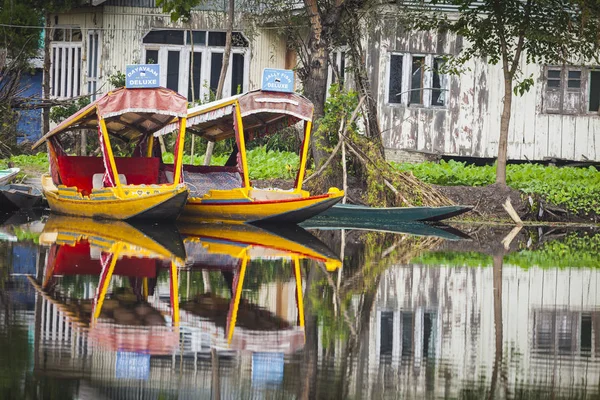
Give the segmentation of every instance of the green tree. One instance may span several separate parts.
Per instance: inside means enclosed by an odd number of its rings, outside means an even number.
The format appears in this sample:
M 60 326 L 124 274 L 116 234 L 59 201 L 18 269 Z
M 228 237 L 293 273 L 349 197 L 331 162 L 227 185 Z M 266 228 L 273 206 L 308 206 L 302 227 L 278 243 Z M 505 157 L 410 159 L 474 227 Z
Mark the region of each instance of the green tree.
M 574 63 L 584 60 L 598 59 L 598 5 L 588 0 L 483 0 L 476 1 L 458 0 L 431 0 L 428 7 L 423 7 L 422 2 L 413 0 L 406 3 L 418 3 L 418 11 L 410 13 L 409 24 L 414 29 L 448 31 L 467 39 L 468 43 L 459 54 L 450 57 L 449 65 L 459 68 L 471 59 L 482 58 L 492 65 L 501 63 L 504 82 L 504 98 L 499 135 L 496 183 L 506 186 L 506 172 L 508 133 L 513 95 L 521 95 L 528 91 L 534 83 L 532 76 L 522 76 L 522 59 L 527 63 L 552 64 Z M 450 5 L 457 8 L 457 17 L 438 11 L 441 5 Z

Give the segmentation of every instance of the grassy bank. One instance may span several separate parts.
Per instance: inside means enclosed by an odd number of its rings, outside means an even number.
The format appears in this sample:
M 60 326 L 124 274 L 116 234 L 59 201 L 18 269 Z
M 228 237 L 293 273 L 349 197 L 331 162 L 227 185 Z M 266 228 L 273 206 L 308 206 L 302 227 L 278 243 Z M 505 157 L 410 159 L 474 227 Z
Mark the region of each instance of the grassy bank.
M 577 214 L 587 214 L 591 213 L 600 214 L 600 174 L 594 167 L 582 168 L 545 166 L 534 164 L 519 164 L 507 166 L 507 185 L 526 194 L 537 195 L 546 201 Z M 402 163 L 391 163 L 395 168 L 401 171 L 410 171 L 418 178 L 428 183 L 446 186 L 483 186 L 495 183 L 496 166 L 476 166 L 454 161 L 442 161 L 438 163 L 428 162 L 418 164 Z

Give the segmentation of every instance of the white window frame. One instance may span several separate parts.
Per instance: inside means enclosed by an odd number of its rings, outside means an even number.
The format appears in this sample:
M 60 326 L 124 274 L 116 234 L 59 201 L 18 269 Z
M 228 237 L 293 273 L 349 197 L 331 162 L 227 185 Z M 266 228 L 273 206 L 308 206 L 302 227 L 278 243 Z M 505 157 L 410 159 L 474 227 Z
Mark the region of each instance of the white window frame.
M 191 45 L 186 43 L 182 45 L 159 44 L 151 43 L 146 44 L 142 43 L 142 60 L 146 61 L 146 52 L 149 50 L 158 50 L 158 60 L 154 61 L 161 66 L 160 79 L 160 85 L 166 87 L 167 63 L 168 51 L 180 51 L 179 75 L 178 92 L 182 95 L 187 98 L 190 79 L 190 73 L 189 66 Z M 200 88 L 200 93 L 194 93 L 196 100 L 203 100 L 209 97 L 209 89 L 211 66 L 211 57 L 213 53 L 224 53 L 224 46 L 208 46 L 208 44 L 198 44 L 194 43 L 194 53 L 201 53 L 202 65 L 200 75 L 201 79 Z M 247 47 L 232 47 L 231 54 L 240 54 L 244 55 L 244 83 L 242 88 L 242 92 L 248 91 L 250 76 L 249 70 L 250 64 L 250 45 Z M 223 89 L 223 97 L 231 96 L 232 65 L 233 56 L 230 59 Z M 205 43 L 208 43 L 210 33 L 220 31 L 207 31 Z M 187 39 L 187 35 L 184 30 L 184 43 Z M 250 41 L 244 36 L 249 45 Z
M 73 28 L 81 31 L 81 27 L 74 25 L 61 25 L 52 27 L 58 29 L 69 30 L 70 37 L 66 40 L 60 41 L 52 41 L 50 48 L 51 65 L 50 76 L 50 93 L 52 98 L 59 99 L 66 99 L 79 96 L 82 90 L 82 81 L 81 77 L 82 73 L 83 49 L 83 41 L 79 41 L 75 42 L 71 41 Z M 79 62 L 75 65 L 74 60 L 79 53 Z M 59 52 L 62 56 L 60 65 L 57 61 L 59 58 Z M 62 70 L 63 74 L 59 75 L 58 70 Z M 63 84 L 66 78 L 66 85 Z
M 447 109 L 448 95 L 445 99 L 445 105 L 436 105 L 432 104 L 433 80 L 434 73 L 433 68 L 435 59 L 441 58 L 444 56 L 437 54 L 409 53 L 403 52 L 390 52 L 387 61 L 387 65 L 385 81 L 386 82 L 385 103 L 389 106 L 398 106 L 420 108 L 434 108 Z M 422 103 L 410 103 L 411 88 L 412 82 L 412 66 L 414 57 L 424 57 L 425 68 L 423 72 L 423 99 Z M 402 88 L 400 102 L 396 103 L 389 102 L 390 92 L 390 88 L 391 62 L 392 56 L 402 56 L 402 78 L 401 76 Z M 448 85 L 449 81 L 447 74 L 439 74 L 446 77 L 445 83 L 440 82 L 440 90 L 449 93 Z
M 92 101 L 96 100 L 100 79 L 100 63 L 102 51 L 102 32 L 99 30 L 87 30 L 87 48 L 86 55 L 87 53 L 86 84 L 86 91 Z M 92 53 L 93 50 L 91 46 L 93 42 L 92 36 L 96 36 L 97 44 L 97 50 L 95 54 Z M 95 60 L 96 67 L 94 71 L 91 70 Z
M 344 54 L 345 67 L 347 68 L 349 63 L 348 48 L 346 47 L 342 47 L 336 49 L 330 53 L 335 63 L 335 67 L 340 68 L 342 59 L 342 54 Z M 334 66 L 329 62 L 327 81 L 327 88 L 330 88 L 333 82 L 334 74 Z M 348 77 L 345 70 L 344 72 L 343 87 L 348 87 Z M 327 92 L 327 96 L 329 96 L 329 89 Z

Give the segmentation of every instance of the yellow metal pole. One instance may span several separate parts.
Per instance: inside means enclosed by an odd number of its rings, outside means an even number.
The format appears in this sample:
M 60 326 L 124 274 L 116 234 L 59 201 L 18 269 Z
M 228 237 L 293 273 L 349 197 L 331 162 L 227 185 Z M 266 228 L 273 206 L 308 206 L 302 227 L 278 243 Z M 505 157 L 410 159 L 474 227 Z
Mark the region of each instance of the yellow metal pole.
M 297 301 L 299 317 L 299 322 L 301 327 L 304 327 L 304 310 L 303 301 L 302 284 L 301 280 L 302 278 L 300 270 L 300 260 L 298 256 L 294 256 L 293 259 L 295 274 L 296 281 L 297 297 Z
M 144 301 L 147 301 L 148 295 L 148 279 L 147 277 L 143 277 L 142 280 L 142 294 Z
M 300 160 L 300 164 L 298 173 L 297 178 L 297 185 L 296 190 L 299 191 L 302 189 L 302 183 L 305 175 L 307 159 L 308 151 L 310 140 L 312 125 L 312 121 L 307 121 L 306 123 L 304 141 L 302 152 Z
M 105 145 L 107 154 L 112 172 L 114 177 L 114 182 L 116 186 L 118 195 L 123 196 L 123 192 L 118 174 L 118 171 L 116 167 L 116 163 L 114 157 L 105 121 L 104 119 L 99 119 L 99 122 Z
M 240 270 L 236 289 L 233 309 L 231 319 L 229 325 L 228 340 L 228 344 L 230 344 L 233 336 L 235 326 L 237 319 L 237 315 L 239 307 L 239 302 L 240 302 L 243 284 L 244 279 L 248 260 L 246 253 L 244 256 Z
M 237 128 L 236 135 L 238 136 L 239 140 L 240 147 L 239 151 L 241 156 L 243 172 L 244 186 L 246 188 L 250 187 L 249 180 L 249 175 L 247 163 L 244 133 L 243 123 L 241 113 L 239 102 L 236 102 L 235 109 L 236 110 Z
M 179 133 L 178 136 L 178 141 L 179 145 L 177 150 L 179 150 L 175 156 L 174 175 L 173 186 L 178 186 L 182 172 L 183 156 L 184 144 L 186 125 L 186 117 L 181 118 Z
M 151 157 L 153 152 L 154 140 L 154 136 L 152 135 L 151 134 L 148 140 L 147 155 L 147 157 Z
M 171 261 L 171 281 L 172 315 L 172 319 L 175 326 L 179 326 L 179 294 L 178 289 L 179 291 L 178 280 L 178 273 L 177 264 L 173 261 Z

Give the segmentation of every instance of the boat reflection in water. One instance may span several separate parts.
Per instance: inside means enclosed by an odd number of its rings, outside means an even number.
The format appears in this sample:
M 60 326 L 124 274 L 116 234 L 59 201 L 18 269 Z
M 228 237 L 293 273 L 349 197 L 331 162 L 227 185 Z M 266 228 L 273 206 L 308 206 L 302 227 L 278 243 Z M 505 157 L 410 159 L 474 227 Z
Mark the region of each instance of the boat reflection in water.
M 93 346 L 100 346 L 121 352 L 131 352 L 149 354 L 170 354 L 179 343 L 177 300 L 178 295 L 177 270 L 184 262 L 184 251 L 175 227 L 165 229 L 160 241 L 126 223 L 117 221 L 107 222 L 63 216 L 50 216 L 39 239 L 41 245 L 48 245 L 47 261 L 41 282 L 32 282 L 45 298 L 56 307 L 56 312 L 65 318 L 64 323 L 75 327 L 80 334 L 88 338 Z M 170 274 L 172 314 L 166 317 L 148 302 L 149 295 L 153 294 L 157 279 L 157 273 L 160 268 L 168 269 Z M 83 294 L 76 289 L 83 286 Z M 91 289 L 97 281 L 95 291 Z
M 185 268 L 189 270 L 219 271 L 227 285 L 231 296 L 220 296 L 208 290 L 182 302 L 180 307 L 183 318 L 191 322 L 199 318 L 209 323 L 201 323 L 205 330 L 211 331 L 212 347 L 265 352 L 279 352 L 290 353 L 301 349 L 304 344 L 304 312 L 301 268 L 301 260 L 308 259 L 324 264 L 329 272 L 341 267 L 341 262 L 329 248 L 309 233 L 298 227 L 287 229 L 264 228 L 243 224 L 180 224 L 179 228 L 184 240 L 187 256 Z M 297 312 L 295 325 L 275 314 L 253 304 L 243 297 L 246 275 L 249 268 L 260 268 L 269 269 L 268 265 L 261 264 L 261 260 L 286 264 L 292 270 L 295 281 L 295 297 Z M 259 265 L 250 265 L 255 261 Z
M 304 348 L 304 313 L 302 283 L 303 259 L 319 263 L 331 271 L 341 266 L 341 261 L 323 243 L 301 228 L 288 232 L 276 232 L 244 225 L 205 224 L 170 227 L 134 226 L 118 221 L 106 222 L 53 215 L 48 220 L 39 239 L 47 261 L 36 277 L 29 278 L 39 295 L 36 307 L 35 372 L 44 376 L 58 375 L 81 380 L 80 394 L 119 396 L 146 379 L 142 391 L 155 391 L 157 385 L 168 391 L 179 390 L 177 382 L 172 384 L 157 376 L 183 362 L 187 370 L 192 359 L 194 366 L 191 371 L 208 368 L 213 379 L 220 379 L 214 365 L 229 360 L 233 352 L 251 362 L 251 384 L 280 382 L 283 377 L 284 357 Z M 181 384 L 193 392 L 210 390 L 211 383 L 193 383 L 196 378 Z

